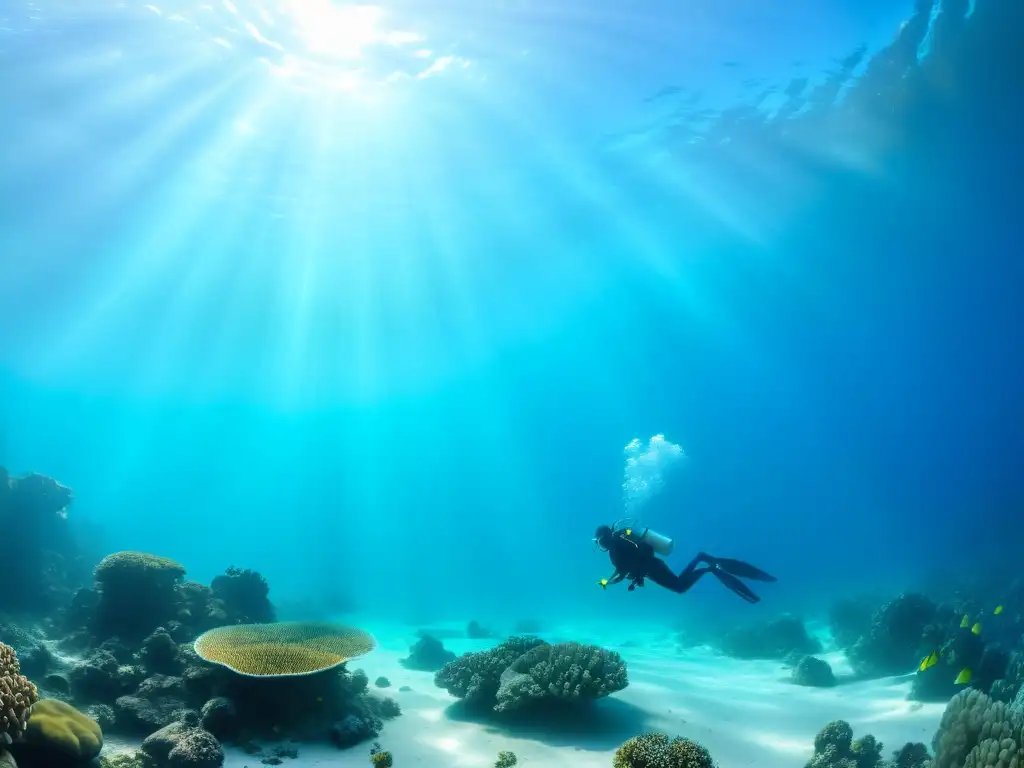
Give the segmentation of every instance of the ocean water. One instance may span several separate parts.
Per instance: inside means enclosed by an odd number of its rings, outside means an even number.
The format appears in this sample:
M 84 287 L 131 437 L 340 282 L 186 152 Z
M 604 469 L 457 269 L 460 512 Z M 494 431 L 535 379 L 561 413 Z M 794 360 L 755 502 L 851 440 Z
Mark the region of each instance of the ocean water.
M 357 618 L 369 628 L 485 624 L 504 636 L 521 620 L 621 639 L 648 632 L 717 633 L 791 612 L 821 623 L 839 598 L 932 589 L 937 600 L 970 584 L 1006 585 L 1021 573 L 1023 239 L 1020 212 L 1024 13 L 1020 0 L 618 2 L 581 0 L 352 4 L 322 0 L 0 2 L 0 464 L 16 475 L 39 471 L 74 489 L 68 520 L 85 567 L 120 549 L 172 557 L 204 584 L 232 564 L 264 575 L 281 618 Z M 707 577 L 683 597 L 660 589 L 598 588 L 611 566 L 592 541 L 595 528 L 628 515 L 675 539 L 673 570 L 699 551 L 750 561 L 779 578 L 750 606 Z

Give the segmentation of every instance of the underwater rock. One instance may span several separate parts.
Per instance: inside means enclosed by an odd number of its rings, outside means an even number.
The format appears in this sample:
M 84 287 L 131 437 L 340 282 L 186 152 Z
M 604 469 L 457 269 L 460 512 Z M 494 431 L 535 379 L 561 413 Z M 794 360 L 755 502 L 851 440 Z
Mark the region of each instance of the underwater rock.
M 492 632 L 475 620 L 471 620 L 467 625 L 466 630 L 466 637 L 470 639 L 489 639 L 494 636 Z
M 882 676 L 906 673 L 919 664 L 922 656 L 935 649 L 926 646 L 925 631 L 937 616 L 937 605 L 922 595 L 914 593 L 904 593 L 887 603 L 875 612 L 870 629 L 853 646 L 847 654 L 856 673 L 867 676 Z
M 350 714 L 333 724 L 330 729 L 330 740 L 341 749 L 350 748 L 362 742 L 367 741 L 377 736 L 384 725 L 381 720 L 372 716 L 366 717 Z
M 375 681 L 375 686 L 379 688 L 386 688 L 391 686 L 391 682 L 388 678 L 383 676 L 379 676 Z
M 105 703 L 112 702 L 123 692 L 118 673 L 120 665 L 118 661 L 109 651 L 99 650 L 91 654 L 88 658 L 73 665 L 68 676 L 72 695 L 75 701 L 81 703 L 101 702 Z
M 221 696 L 208 700 L 201 709 L 201 726 L 220 740 L 231 739 L 238 735 L 240 722 L 237 709 L 232 701 L 226 697 Z
M 197 725 L 194 720 L 186 719 L 170 723 L 148 736 L 142 743 L 142 751 L 161 768 L 219 768 L 224 762 L 224 752 L 214 736 Z
M 179 611 L 177 587 L 183 580 L 185 568 L 175 561 L 147 553 L 123 551 L 106 556 L 96 568 L 94 576 L 99 599 L 93 618 L 93 630 L 99 638 L 119 637 L 130 642 L 139 641 L 167 622 L 177 619 Z
M 130 732 L 150 733 L 179 719 L 188 708 L 185 686 L 181 677 L 162 675 L 154 675 L 143 681 L 134 694 L 118 697 L 115 702 L 116 724 L 119 730 Z
M 411 648 L 409 656 L 400 660 L 400 664 L 407 669 L 418 671 L 436 672 L 449 662 L 455 660 L 456 654 L 444 648 L 441 641 L 429 635 L 422 635 Z
M 220 600 L 229 624 L 248 624 L 269 623 L 275 621 L 275 611 L 269 599 L 269 584 L 257 571 L 230 566 L 225 573 L 214 578 L 210 585 L 214 598 Z
M 802 620 L 795 616 L 786 614 L 764 625 L 741 627 L 728 632 L 719 642 L 719 649 L 728 656 L 740 659 L 763 659 L 782 660 L 792 654 L 811 655 L 822 652 L 821 643 L 809 635 Z
M 68 525 L 67 510 L 74 498 L 71 490 L 53 479 L 40 474 L 30 474 L 19 478 L 11 477 L 5 468 L 0 467 L 0 526 L 6 542 L 17 542 L 17 546 L 5 547 L 3 567 L 0 571 L 0 594 L 4 594 L 4 608 L 20 615 L 42 617 L 49 616 L 58 606 L 67 604 L 74 592 L 88 577 L 87 570 L 81 563 L 78 546 Z
M 792 673 L 792 681 L 798 685 L 812 687 L 831 687 L 836 685 L 836 679 L 832 669 L 827 661 L 811 656 L 804 656 L 794 667 Z
M 102 731 L 108 731 L 114 728 L 116 720 L 116 713 L 112 706 L 105 704 L 92 704 L 84 709 L 84 713 L 97 722 Z
M 157 627 L 143 642 L 138 655 L 148 674 L 159 674 L 176 675 L 182 672 L 183 666 L 178 651 L 178 645 L 168 631 L 162 627 Z
M 854 645 L 860 637 L 868 632 L 878 603 L 866 597 L 839 600 L 832 605 L 829 612 L 829 627 L 833 638 L 837 646 L 842 649 L 846 649 Z

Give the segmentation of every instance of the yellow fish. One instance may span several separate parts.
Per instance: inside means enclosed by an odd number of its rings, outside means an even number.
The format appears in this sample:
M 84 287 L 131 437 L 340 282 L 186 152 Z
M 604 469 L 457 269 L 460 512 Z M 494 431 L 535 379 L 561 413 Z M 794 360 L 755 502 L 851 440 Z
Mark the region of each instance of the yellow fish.
M 971 629 L 972 634 L 976 635 L 980 635 L 982 630 L 982 626 L 981 626 L 980 622 L 974 624 Z
M 632 530 L 631 528 L 627 528 L 625 531 L 626 537 L 631 536 L 632 532 Z
M 608 584 L 608 579 L 604 578 L 603 578 L 598 581 L 598 584 L 603 588 L 601 589 L 606 589 L 606 588 Z
M 994 611 L 994 615 L 1000 615 L 1003 611 L 1003 606 L 1001 605 L 997 605 Z
M 960 625 L 961 628 L 967 628 L 969 625 L 969 620 L 968 615 L 965 614 L 962 619 Z
M 965 684 L 969 683 L 971 679 L 971 672 L 970 668 L 964 668 L 959 674 L 955 680 L 954 683 L 958 685 Z
M 919 667 L 919 672 L 923 672 L 937 664 L 939 659 L 938 652 L 934 650 L 930 655 L 925 657 L 922 661 Z

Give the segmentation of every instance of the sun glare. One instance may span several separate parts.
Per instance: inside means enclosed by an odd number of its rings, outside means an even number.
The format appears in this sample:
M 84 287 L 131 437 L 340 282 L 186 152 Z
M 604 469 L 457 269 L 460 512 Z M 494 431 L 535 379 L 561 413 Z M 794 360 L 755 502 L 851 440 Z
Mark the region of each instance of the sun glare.
M 355 59 L 360 57 L 367 46 L 387 39 L 387 35 L 381 28 L 383 9 L 373 5 L 337 5 L 329 0 L 287 0 L 287 11 L 295 23 L 299 34 L 312 53 L 342 58 Z

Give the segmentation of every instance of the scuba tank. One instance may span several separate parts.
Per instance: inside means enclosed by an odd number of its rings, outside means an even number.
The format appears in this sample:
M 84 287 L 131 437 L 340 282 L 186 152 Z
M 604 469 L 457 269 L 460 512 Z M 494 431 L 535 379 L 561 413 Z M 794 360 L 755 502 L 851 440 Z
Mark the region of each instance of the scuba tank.
M 635 526 L 630 523 L 636 523 L 635 519 L 618 520 L 612 527 L 614 532 L 624 534 L 628 540 L 635 542 L 644 542 L 651 546 L 657 554 L 666 557 L 672 553 L 674 546 L 673 540 L 645 526 Z

